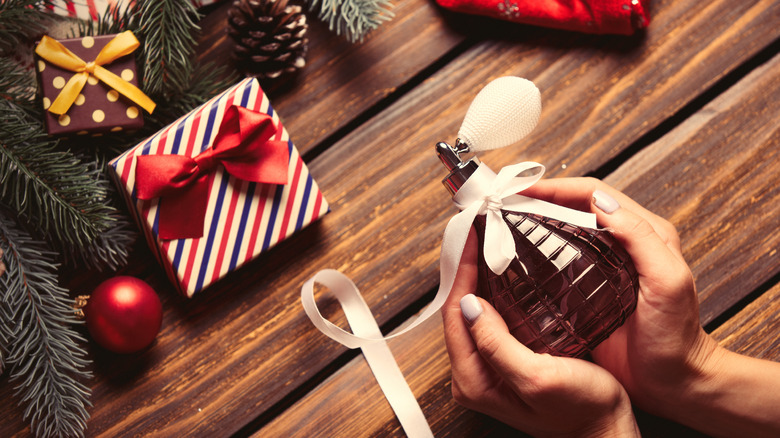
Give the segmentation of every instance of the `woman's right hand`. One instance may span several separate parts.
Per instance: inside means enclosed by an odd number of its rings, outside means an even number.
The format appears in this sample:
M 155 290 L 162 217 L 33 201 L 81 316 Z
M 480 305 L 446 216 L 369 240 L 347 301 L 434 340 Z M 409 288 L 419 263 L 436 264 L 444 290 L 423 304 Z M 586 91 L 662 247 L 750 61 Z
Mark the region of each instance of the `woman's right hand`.
M 687 389 L 693 397 L 700 382 L 708 377 L 712 367 L 722 352 L 717 343 L 703 331 L 699 319 L 698 299 L 692 274 L 682 255 L 678 234 L 672 224 L 647 210 L 623 194 L 597 179 L 587 178 L 542 180 L 522 194 L 567 206 L 596 213 L 599 226 L 609 229 L 631 256 L 638 273 L 639 293 L 636 311 L 626 322 L 593 352 L 594 361 L 611 372 L 625 388 L 634 403 L 649 412 L 679 420 L 679 406 L 676 402 L 686 395 Z

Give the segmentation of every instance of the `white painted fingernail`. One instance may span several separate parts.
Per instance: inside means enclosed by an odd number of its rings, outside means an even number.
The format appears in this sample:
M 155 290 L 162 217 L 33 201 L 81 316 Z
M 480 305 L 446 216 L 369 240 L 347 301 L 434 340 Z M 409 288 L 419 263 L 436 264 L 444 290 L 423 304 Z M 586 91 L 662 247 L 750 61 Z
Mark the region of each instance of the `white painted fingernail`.
M 475 295 L 469 294 L 460 299 L 460 305 L 462 313 L 464 317 L 469 324 L 473 323 L 481 314 L 483 311 L 481 304 Z
M 604 192 L 600 190 L 595 190 L 592 195 L 594 205 L 601 210 L 608 214 L 610 214 L 619 209 L 620 207 L 619 203 L 611 196 Z

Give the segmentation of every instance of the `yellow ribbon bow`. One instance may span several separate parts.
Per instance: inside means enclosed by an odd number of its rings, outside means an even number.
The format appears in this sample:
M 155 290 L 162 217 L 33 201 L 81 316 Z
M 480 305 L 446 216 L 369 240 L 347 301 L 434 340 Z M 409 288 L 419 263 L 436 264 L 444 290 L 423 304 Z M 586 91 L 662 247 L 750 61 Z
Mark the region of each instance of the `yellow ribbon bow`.
M 126 31 L 117 35 L 103 48 L 93 62 L 86 62 L 73 53 L 59 42 L 47 36 L 43 36 L 35 51 L 40 57 L 56 66 L 76 73 L 68 81 L 48 110 L 55 114 L 62 115 L 66 113 L 81 92 L 89 76 L 92 75 L 132 101 L 150 113 L 154 110 L 156 104 L 138 88 L 110 71 L 102 67 L 102 65 L 109 64 L 117 59 L 132 53 L 140 44 L 131 31 Z

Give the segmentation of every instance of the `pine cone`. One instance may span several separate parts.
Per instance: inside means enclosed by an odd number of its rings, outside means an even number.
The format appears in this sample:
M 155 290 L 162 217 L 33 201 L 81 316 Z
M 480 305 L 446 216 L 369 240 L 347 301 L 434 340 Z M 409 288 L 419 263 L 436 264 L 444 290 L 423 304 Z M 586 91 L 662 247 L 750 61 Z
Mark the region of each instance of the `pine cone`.
M 305 57 L 309 40 L 305 36 L 308 26 L 301 7 L 297 5 L 288 5 L 288 0 L 235 0 L 228 12 L 228 33 L 236 43 L 233 54 L 238 63 L 248 74 L 262 78 L 275 78 L 286 72 L 292 72 L 305 66 Z

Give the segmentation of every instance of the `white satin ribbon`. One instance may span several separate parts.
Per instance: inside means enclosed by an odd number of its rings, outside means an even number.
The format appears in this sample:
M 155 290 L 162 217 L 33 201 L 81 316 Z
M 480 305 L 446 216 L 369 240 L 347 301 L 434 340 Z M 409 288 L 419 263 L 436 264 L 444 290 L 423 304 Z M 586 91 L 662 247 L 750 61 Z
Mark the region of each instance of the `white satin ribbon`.
M 486 225 L 483 251 L 486 263 L 491 270 L 498 275 L 502 274 L 517 255 L 514 242 L 509 226 L 503 218 L 501 210 L 522 213 L 532 213 L 555 219 L 585 228 L 596 228 L 596 218 L 594 214 L 582 212 L 518 194 L 535 184 L 543 176 L 545 166 L 534 162 L 524 162 L 502 168 L 497 175 L 485 165 L 481 164 L 470 178 L 466 181 L 452 199 L 461 210 L 458 216 L 464 216 L 463 222 L 469 221 L 469 226 L 478 214 L 486 215 Z M 518 176 L 530 174 L 530 176 Z
M 478 214 L 487 214 L 484 247 L 486 262 L 493 272 L 501 275 L 516 256 L 514 241 L 509 228 L 502 216 L 501 210 L 537 214 L 587 228 L 597 228 L 595 215 L 516 194 L 537 183 L 544 171 L 544 166 L 534 162 L 525 162 L 502 168 L 497 175 L 485 165 L 481 165 L 459 190 L 453 199 L 461 211 L 450 219 L 444 231 L 440 259 L 440 284 L 436 295 L 428 307 L 404 328 L 391 335 L 383 337 L 371 312 L 354 283 L 347 277 L 335 270 L 322 270 L 303 284 L 301 292 L 301 301 L 305 312 L 315 326 L 327 336 L 349 348 L 360 348 L 386 397 L 408 437 L 432 437 L 431 431 L 386 342 L 411 330 L 425 321 L 442 307 L 452 289 L 460 260 L 472 223 Z M 353 333 L 349 333 L 324 318 L 317 307 L 314 295 L 314 282 L 327 287 L 341 304 Z M 524 176 L 534 170 L 532 176 Z

